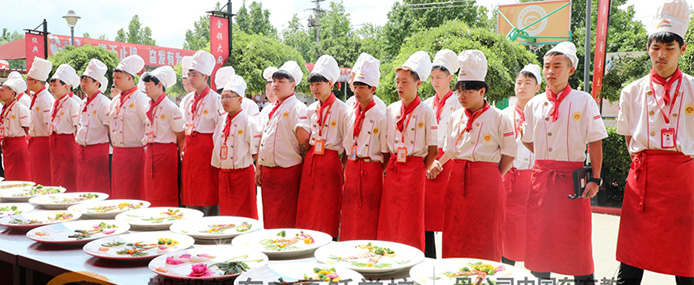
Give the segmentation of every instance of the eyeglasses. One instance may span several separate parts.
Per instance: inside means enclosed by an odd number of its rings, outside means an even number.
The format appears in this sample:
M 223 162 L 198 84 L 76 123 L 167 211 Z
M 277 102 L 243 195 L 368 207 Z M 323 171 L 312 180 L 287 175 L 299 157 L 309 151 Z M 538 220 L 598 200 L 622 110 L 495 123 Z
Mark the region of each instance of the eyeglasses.
M 221 100 L 226 100 L 236 98 L 242 97 L 238 95 L 233 95 L 235 96 L 221 96 Z

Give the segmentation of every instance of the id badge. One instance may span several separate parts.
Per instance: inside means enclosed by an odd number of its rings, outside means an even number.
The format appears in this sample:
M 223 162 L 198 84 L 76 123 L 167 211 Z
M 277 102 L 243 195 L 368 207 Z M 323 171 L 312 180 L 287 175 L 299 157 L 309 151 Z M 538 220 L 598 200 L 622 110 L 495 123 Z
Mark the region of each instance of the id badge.
M 676 136 L 675 129 L 673 128 L 663 128 L 665 129 L 661 129 L 661 148 L 666 149 L 671 148 L 675 148 L 676 144 Z
M 397 162 L 400 163 L 406 163 L 407 159 L 407 148 L 405 147 L 398 147 L 397 150 Z
M 314 152 L 314 154 L 319 155 L 323 155 L 325 152 L 325 140 L 321 139 L 319 139 L 315 141 Z
M 147 143 L 149 144 L 154 142 L 154 131 L 151 130 L 147 132 Z
M 5 135 L 5 127 L 4 125 L 0 125 L 0 140 L 3 140 Z
M 188 123 L 186 124 L 185 135 L 189 136 L 192 135 L 193 125 L 192 123 Z
M 355 161 L 357 160 L 357 146 L 355 145 L 353 145 L 351 149 L 351 154 L 349 158 L 350 160 Z
M 220 151 L 220 159 L 222 160 L 226 160 L 228 156 L 228 146 L 224 145 L 222 145 Z

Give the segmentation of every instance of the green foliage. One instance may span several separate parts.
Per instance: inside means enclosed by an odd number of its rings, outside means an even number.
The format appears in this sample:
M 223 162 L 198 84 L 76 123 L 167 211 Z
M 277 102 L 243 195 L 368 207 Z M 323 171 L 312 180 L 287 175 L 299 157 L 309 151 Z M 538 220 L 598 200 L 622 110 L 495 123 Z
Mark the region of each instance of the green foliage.
M 181 68 L 182 70 L 181 64 L 177 64 L 179 65 L 173 66 L 174 72 L 175 70 L 177 80 L 175 84 L 169 88 L 166 89 L 166 93 L 169 97 L 174 98 L 178 97 L 179 96 L 185 96 L 187 93 L 184 88 L 181 80 L 181 73 L 182 75 Z
M 2 34 L 0 34 L 0 45 L 3 45 L 7 43 L 12 42 L 16 40 L 23 39 L 25 34 L 15 31 L 11 33 L 8 32 L 7 28 L 3 28 L 2 30 Z
M 277 30 L 270 22 L 269 18 L 270 14 L 269 10 L 263 8 L 261 2 L 253 1 L 247 9 L 244 0 L 241 8 L 239 9 L 235 18 L 236 22 L 242 32 L 243 31 L 249 34 L 257 34 L 272 37 L 277 37 Z
M 156 45 L 156 41 L 152 37 L 152 30 L 148 27 L 144 27 L 143 28 L 138 15 L 134 15 L 128 26 L 128 32 L 124 31 L 122 28 L 117 31 L 117 35 L 114 41 L 133 43 L 154 46 Z
M 200 17 L 199 20 L 194 23 L 194 28 L 191 30 L 187 30 L 185 34 L 185 40 L 183 46 L 184 49 L 196 50 L 200 50 L 206 47 L 209 43 L 210 38 L 209 37 L 209 16 L 205 15 Z
M 624 188 L 626 184 L 626 180 L 631 164 L 631 159 L 627 149 L 624 136 L 617 134 L 615 127 L 606 127 L 608 135 L 608 137 L 602 140 L 603 154 L 603 159 L 601 175 L 604 181 L 603 186 L 607 192 L 608 200 L 621 204 L 622 198 L 624 194 Z
M 108 68 L 106 76 L 110 82 L 108 86 L 109 91 L 112 81 L 112 76 L 113 70 L 117 65 L 119 61 L 118 57 L 115 51 L 110 51 L 98 46 L 85 45 L 81 47 L 67 46 L 57 52 L 51 57 L 49 59 L 53 65 L 53 69 L 51 73 L 52 75 L 59 65 L 66 63 L 72 66 L 77 72 L 77 74 L 81 76 L 88 65 L 89 61 L 93 58 L 100 59 Z
M 237 74 L 244 78 L 248 86 L 247 91 L 247 95 L 261 93 L 265 91 L 265 80 L 262 76 L 262 73 L 265 68 L 271 66 L 280 67 L 284 62 L 292 60 L 296 61 L 302 69 L 304 73 L 304 79 L 308 75 L 308 71 L 304 65 L 305 61 L 301 55 L 297 50 L 279 42 L 274 38 L 261 35 L 249 34 L 240 31 L 235 33 L 235 37 L 233 42 L 232 55 L 225 64 L 225 66 L 232 66 Z M 297 91 L 308 92 L 309 88 L 305 79 L 298 86 Z
M 296 14 L 294 14 L 292 18 L 288 23 L 288 27 L 282 31 L 282 39 L 283 43 L 299 51 L 303 58 L 310 61 L 311 48 L 312 44 L 315 44 L 315 36 L 311 37 L 306 29 Z
M 405 62 L 410 55 L 417 51 L 422 50 L 428 52 L 431 57 L 441 49 L 450 49 L 457 52 L 470 49 L 480 49 L 488 60 L 488 70 L 485 81 L 491 86 L 486 96 L 491 102 L 497 102 L 514 94 L 513 87 L 515 76 L 526 64 L 537 63 L 534 55 L 525 48 L 506 40 L 504 36 L 496 33 L 491 33 L 483 28 L 470 28 L 462 21 L 449 21 L 438 27 L 416 33 L 407 39 L 403 44 L 398 55 L 391 62 L 381 63 L 381 79 L 377 94 L 384 100 L 389 102 L 399 100 L 395 94 L 394 75 L 395 68 Z M 422 98 L 433 96 L 435 92 L 428 81 L 423 83 L 419 91 Z M 453 81 L 458 80 L 455 75 Z
M 618 102 L 621 91 L 626 85 L 644 76 L 648 75 L 650 68 L 649 57 L 646 53 L 642 56 L 638 57 L 628 57 L 619 61 L 614 64 L 609 72 L 605 74 L 603 81 L 603 88 L 601 92 L 601 96 L 613 102 Z

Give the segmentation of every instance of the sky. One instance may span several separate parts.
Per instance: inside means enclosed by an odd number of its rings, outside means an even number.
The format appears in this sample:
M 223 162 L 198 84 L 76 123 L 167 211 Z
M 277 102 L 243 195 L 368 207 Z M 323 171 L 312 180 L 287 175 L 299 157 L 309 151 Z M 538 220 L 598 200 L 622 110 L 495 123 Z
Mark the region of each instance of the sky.
M 96 38 L 103 34 L 112 41 L 115 37 L 117 30 L 121 28 L 126 29 L 133 15 L 139 15 L 142 24 L 151 28 L 154 38 L 159 46 L 177 48 L 182 48 L 186 30 L 193 28 L 193 24 L 207 11 L 211 10 L 219 0 L 195 0 L 191 1 L 175 0 L 24 0 L 0 0 L 0 28 L 7 28 L 9 32 L 17 31 L 21 32 L 25 29 L 32 29 L 40 25 L 43 19 L 47 20 L 50 34 L 70 35 L 70 28 L 62 17 L 70 10 L 74 10 L 77 15 L 82 17 L 75 27 L 75 36 L 81 36 L 85 32 Z M 366 23 L 381 25 L 387 23 L 387 14 L 394 3 L 402 0 L 343 0 L 346 10 L 350 14 L 352 25 L 357 28 Z M 289 21 L 295 13 L 304 23 L 311 14 L 310 8 L 316 7 L 312 0 L 260 0 L 264 9 L 270 10 L 270 22 L 280 31 L 286 27 Z M 648 22 L 661 1 L 629 0 L 627 5 L 636 5 L 636 19 L 644 23 Z M 518 3 L 518 0 L 476 0 L 490 9 L 498 5 Z M 242 4 L 243 0 L 232 0 L 232 8 L 235 13 Z M 320 4 L 327 9 L 331 0 L 327 0 Z M 694 0 L 687 0 L 690 6 L 694 5 Z M 253 0 L 247 0 L 248 5 Z

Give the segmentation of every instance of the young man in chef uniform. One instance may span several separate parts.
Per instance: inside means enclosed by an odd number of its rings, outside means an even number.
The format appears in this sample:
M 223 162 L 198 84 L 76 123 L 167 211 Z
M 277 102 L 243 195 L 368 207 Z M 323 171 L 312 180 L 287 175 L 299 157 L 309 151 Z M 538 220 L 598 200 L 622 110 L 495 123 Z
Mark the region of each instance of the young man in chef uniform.
M 257 213 L 256 186 L 254 181 L 255 173 L 254 161 L 257 157 L 258 146 L 261 138 L 261 133 L 256 121 L 242 108 L 243 100 L 247 86 L 243 78 L 233 74 L 223 88 L 221 96 L 222 104 L 226 113 L 222 118 L 217 126 L 213 137 L 214 143 L 211 165 L 219 169 L 219 200 L 220 214 L 224 216 L 240 216 L 258 219 Z
M 165 92 L 176 83 L 176 74 L 171 66 L 162 66 L 142 75 L 141 80 L 145 85 L 144 90 L 150 100 L 147 115 L 148 120 L 145 129 L 145 136 L 143 140 L 147 146 L 145 150 L 144 182 L 145 190 L 144 199 L 152 203 L 152 207 L 175 207 L 179 206 L 178 191 L 178 175 L 179 153 L 185 143 L 184 123 L 180 108 L 174 102 L 170 100 Z
M 447 127 L 446 123 L 449 116 L 455 111 L 462 107 L 451 89 L 450 83 L 459 67 L 458 57 L 453 51 L 446 49 L 437 52 L 432 63 L 431 80 L 430 80 L 436 94 L 423 102 L 435 111 L 438 127 L 438 149 L 437 160 L 444 154 L 443 147 Z M 445 164 L 443 167 L 443 172 L 434 179 L 426 179 L 425 186 L 426 191 L 425 195 L 425 237 L 426 245 L 425 254 L 427 257 L 436 258 L 436 252 L 434 232 L 440 232 L 443 230 L 444 204 L 444 197 L 447 185 L 451 164 Z
M 622 91 L 620 99 L 620 110 L 617 121 L 617 132 L 625 137 L 632 162 L 625 189 L 617 248 L 617 260 L 621 262 L 618 278 L 618 284 L 640 284 L 645 270 L 676 276 L 676 284 L 694 284 L 694 210 L 694 160 L 694 125 L 692 121 L 694 114 L 694 80 L 690 75 L 682 73 L 678 66 L 678 60 L 688 46 L 683 40 L 689 24 L 689 5 L 684 0 L 667 0 L 657 10 L 649 27 L 647 49 L 652 65 L 650 74 L 626 86 Z
M 17 95 L 16 98 L 17 101 L 22 104 L 28 109 L 31 103 L 32 99 L 30 95 L 26 93 L 26 87 L 24 87 L 25 91 L 22 92 Z M 24 79 L 20 73 L 16 71 L 12 71 L 8 76 L 7 80 L 12 79 L 17 79 L 23 81 L 25 80 Z M 26 83 L 25 81 L 23 85 L 26 86 Z
M 534 97 L 527 103 L 524 110 L 526 121 L 522 139 L 525 146 L 535 154 L 536 158 L 532 173 L 532 188 L 528 202 L 526 237 L 526 254 L 525 267 L 531 270 L 536 277 L 549 279 L 551 272 L 575 276 L 576 284 L 594 284 L 594 267 L 592 253 L 591 212 L 589 199 L 595 196 L 601 183 L 600 174 L 602 159 L 602 146 L 601 141 L 607 134 L 595 100 L 587 93 L 572 89 L 568 82 L 569 78 L 575 71 L 578 61 L 574 44 L 567 42 L 561 42 L 544 55 L 543 75 L 547 84 L 545 93 Z M 573 171 L 583 168 L 587 146 L 592 166 L 592 180 L 588 181 L 582 194 L 576 201 L 568 198 L 574 191 L 572 175 Z
M 277 100 L 272 87 L 273 83 L 272 75 L 278 70 L 275 66 L 265 68 L 262 75 L 266 81 L 266 85 L 265 94 L 270 104 L 262 108 L 258 117 L 259 128 L 260 127 L 262 131 L 269 120 L 268 115 L 273 108 L 274 104 Z
M 280 228 L 295 228 L 297 212 L 297 202 L 300 185 L 303 159 L 303 155 L 308 151 L 311 126 L 306 111 L 306 105 L 294 96 L 295 89 L 303 77 L 303 72 L 295 61 L 287 61 L 273 75 L 273 91 L 277 98 L 268 116 L 269 121 L 264 127 L 258 155 L 258 167 L 255 178 L 256 184 L 262 187 L 262 194 L 264 225 L 265 229 Z
M 27 181 L 31 180 L 31 171 L 29 149 L 26 137 L 29 130 L 30 120 L 30 113 L 28 107 L 22 104 L 16 99 L 16 95 L 20 94 L 26 90 L 26 83 L 21 79 L 12 78 L 5 81 L 0 88 L 0 100 L 4 102 L 0 116 L 1 123 L 0 128 L 0 140 L 3 150 L 3 165 L 5 172 L 5 179 Z
M 352 92 L 355 92 L 354 80 L 357 75 L 357 71 L 361 70 L 361 66 L 364 62 L 368 60 L 373 61 L 377 61 L 379 60 L 370 55 L 362 52 L 357 59 L 351 70 L 350 74 L 350 78 L 348 79 L 348 83 Z M 354 110 L 359 103 L 354 95 L 346 100 L 345 103 L 349 108 L 350 110 Z M 385 103 L 377 96 L 373 96 L 373 100 L 375 101 L 376 107 L 385 113 L 386 107 Z M 376 85 L 372 87 L 377 87 Z
M 419 51 L 412 54 L 403 65 L 396 68 L 396 87 L 401 100 L 389 105 L 386 112 L 388 121 L 387 142 L 390 156 L 384 179 L 384 185 L 379 216 L 378 239 L 403 243 L 424 250 L 424 207 L 426 171 L 430 168 L 436 157 L 437 151 L 437 125 L 434 111 L 429 107 L 421 102 L 417 92 L 423 81 L 427 80 L 432 67 L 429 55 L 423 51 Z
M 386 140 L 387 120 L 385 112 L 377 107 L 374 94 L 380 80 L 380 62 L 374 58 L 366 58 L 355 73 L 356 75 L 353 82 L 355 95 L 358 104 L 347 119 L 349 123 L 344 134 L 343 143 L 347 160 L 345 168 L 345 179 L 342 198 L 340 230 L 340 240 L 373 240 L 377 239 L 377 233 L 383 182 L 383 173 L 390 154 L 387 147 Z
M 35 92 L 29 107 L 31 115 L 31 119 L 29 131 L 29 148 L 31 163 L 31 168 L 32 180 L 38 184 L 47 185 L 53 185 L 51 177 L 49 146 L 50 124 L 50 112 L 55 100 L 46 87 L 46 82 L 53 66 L 51 62 L 41 58 L 35 57 L 31 68 L 27 74 L 26 82 L 28 90 Z
M 215 76 L 215 83 L 217 91 L 220 95 L 224 88 L 232 77 L 236 75 L 233 66 L 225 66 L 218 69 Z M 244 96 L 242 99 L 242 110 L 248 114 L 251 119 L 257 120 L 260 114 L 258 106 L 253 100 Z
M 308 79 L 311 91 L 317 101 L 308 106 L 307 111 L 311 126 L 310 148 L 305 156 L 297 207 L 302 210 L 297 212 L 296 227 L 320 231 L 329 234 L 335 239 L 338 235 L 343 182 L 343 166 L 340 155 L 344 153 L 343 136 L 348 124 L 348 116 L 351 110 L 332 93 L 332 88 L 340 75 L 339 67 L 335 59 L 327 54 L 319 57 Z
M 76 143 L 81 146 L 77 148 L 77 191 L 96 191 L 111 194 L 111 186 L 109 176 L 109 141 L 108 126 L 110 122 L 109 113 L 110 100 L 102 92 L 106 91 L 108 84 L 108 80 L 105 76 L 108 67 L 97 59 L 91 59 L 80 80 L 80 86 L 85 95 L 80 106 L 79 125 L 75 139 Z
M 145 126 L 148 122 L 147 113 L 151 101 L 143 91 L 136 88 L 135 77 L 144 67 L 144 60 L 138 55 L 132 55 L 123 59 L 114 70 L 113 75 L 114 85 L 122 92 L 111 100 L 110 113 L 111 122 L 109 126 L 111 142 L 113 149 L 113 155 L 111 167 L 112 178 L 111 197 L 115 199 L 144 199 L 144 170 L 145 152 L 143 140 L 145 136 Z
M 76 191 L 77 168 L 76 159 L 78 146 L 75 141 L 75 135 L 79 122 L 79 117 L 81 100 L 73 94 L 72 89 L 79 87 L 80 80 L 76 72 L 73 67 L 67 64 L 62 64 L 57 69 L 50 81 L 51 93 L 55 96 L 56 100 L 51 111 L 51 116 L 49 144 L 51 151 L 51 168 L 53 184 L 63 186 L 69 191 Z
M 194 91 L 194 88 L 191 86 L 190 81 L 188 77 L 188 71 L 192 62 L 193 58 L 192 56 L 183 56 L 181 60 L 181 66 L 182 84 L 186 92 L 189 93 Z

